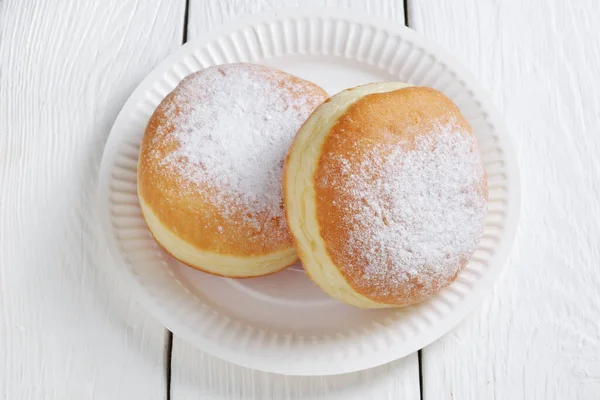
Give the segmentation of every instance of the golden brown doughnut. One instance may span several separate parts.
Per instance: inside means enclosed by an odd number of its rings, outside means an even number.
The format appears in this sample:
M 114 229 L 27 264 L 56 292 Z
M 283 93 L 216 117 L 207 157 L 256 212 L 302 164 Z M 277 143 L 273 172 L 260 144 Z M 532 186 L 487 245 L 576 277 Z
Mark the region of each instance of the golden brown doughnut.
M 344 91 L 334 96 L 316 109 L 299 131 L 287 156 L 283 182 L 288 224 L 297 244 L 301 260 L 308 275 L 330 296 L 358 307 L 369 308 L 410 305 L 428 298 L 454 281 L 475 250 L 482 235 L 487 205 L 487 181 L 476 139 L 457 106 L 439 91 L 424 87 L 411 87 L 405 83 L 386 82 L 366 85 Z
M 231 277 L 251 277 L 273 273 L 295 262 L 297 257 L 285 220 L 281 192 L 281 178 L 285 154 L 297 130 L 317 105 L 327 98 L 327 94 L 315 84 L 275 69 L 264 66 L 240 63 L 211 67 L 187 76 L 159 105 L 148 123 L 141 146 L 138 169 L 138 193 L 144 217 L 157 242 L 176 258 L 193 267 L 213 274 Z

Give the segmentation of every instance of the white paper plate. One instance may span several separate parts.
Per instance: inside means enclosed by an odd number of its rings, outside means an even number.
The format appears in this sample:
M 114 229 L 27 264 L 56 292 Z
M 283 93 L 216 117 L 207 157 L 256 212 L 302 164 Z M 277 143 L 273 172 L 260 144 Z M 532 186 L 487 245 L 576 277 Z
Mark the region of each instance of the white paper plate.
M 132 94 L 116 120 L 107 143 L 101 167 L 99 192 L 102 217 L 110 250 L 147 308 L 175 334 L 209 353 L 237 364 L 271 372 L 300 375 L 323 375 L 344 373 L 373 367 L 408 355 L 444 335 L 468 313 L 490 289 L 506 261 L 515 232 L 520 207 L 518 165 L 503 124 L 492 104 L 477 84 L 454 60 L 411 30 L 398 24 L 331 9 L 295 9 L 266 13 L 229 24 L 200 39 L 185 45 L 153 71 Z M 489 213 L 482 242 L 470 263 L 453 284 L 434 298 L 416 306 L 398 310 L 359 310 L 329 299 L 296 267 L 268 277 L 236 281 L 207 275 L 182 265 L 168 255 L 155 243 L 142 218 L 136 191 L 136 172 L 139 146 L 149 117 L 162 99 L 188 74 L 212 65 L 239 61 L 267 64 L 316 82 L 332 94 L 346 88 L 374 81 L 395 80 L 438 88 L 458 104 L 479 140 L 489 181 Z

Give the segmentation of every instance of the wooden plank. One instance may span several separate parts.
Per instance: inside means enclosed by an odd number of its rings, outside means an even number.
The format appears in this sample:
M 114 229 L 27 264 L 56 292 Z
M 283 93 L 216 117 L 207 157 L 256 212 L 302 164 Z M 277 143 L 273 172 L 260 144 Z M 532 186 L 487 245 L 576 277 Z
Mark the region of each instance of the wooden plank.
M 530 1 L 424 0 L 409 3 L 409 20 L 413 28 L 438 43 L 465 64 L 488 90 L 504 115 L 520 157 L 523 200 L 521 225 L 506 273 L 479 308 L 455 330 L 423 351 L 424 399 L 600 399 L 600 254 L 598 245 L 600 212 L 599 154 L 600 150 L 600 99 L 598 95 L 600 62 L 600 3 L 593 1 L 534 0 Z
M 215 0 L 190 0 L 188 31 L 188 38 L 192 39 L 212 30 L 227 21 L 247 15 L 275 8 L 306 7 L 329 7 L 362 11 L 374 15 L 388 18 L 404 25 L 404 10 L 402 1 L 392 0 L 286 0 L 279 1 L 261 0 L 235 0 L 227 2 Z
M 105 140 L 122 105 L 140 80 L 159 62 L 181 44 L 184 3 L 156 0 L 139 2 L 118 0 L 69 2 L 4 0 L 0 4 L 0 192 L 0 357 L 0 399 L 166 399 L 164 352 L 165 330 L 134 301 L 109 257 L 96 217 L 96 189 L 98 170 Z
M 353 400 L 376 399 L 380 400 L 419 399 L 419 377 L 417 353 L 391 364 L 368 371 L 333 377 L 289 377 L 255 371 L 230 364 L 205 354 L 189 345 L 175 336 L 173 341 L 171 395 L 172 400 L 203 399 L 217 400 L 250 399 L 264 400 L 321 399 L 336 399 Z M 189 13 L 188 34 L 190 40 L 229 20 L 247 14 L 266 10 L 272 7 L 313 6 L 328 6 L 354 9 L 393 19 L 404 24 L 404 15 L 401 1 L 391 0 L 349 1 L 342 0 L 332 1 L 287 1 L 276 2 L 261 0 L 248 0 L 228 2 L 211 1 L 191 1 Z
M 201 352 L 174 336 L 172 362 L 171 400 L 198 399 L 223 400 L 284 400 L 325 399 L 358 400 L 372 399 L 383 400 L 419 400 L 418 366 L 416 354 L 387 365 L 361 372 L 329 377 L 298 377 L 270 374 L 236 366 Z

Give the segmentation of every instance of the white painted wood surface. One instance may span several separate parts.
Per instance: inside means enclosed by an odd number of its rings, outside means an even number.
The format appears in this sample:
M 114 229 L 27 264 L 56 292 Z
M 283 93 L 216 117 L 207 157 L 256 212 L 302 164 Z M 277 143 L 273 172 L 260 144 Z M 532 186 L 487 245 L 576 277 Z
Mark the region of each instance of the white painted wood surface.
M 185 0 L 88 0 L 80 1 L 0 0 L 0 319 L 0 399 L 166 399 L 165 332 L 130 296 L 112 265 L 98 230 L 94 209 L 96 178 L 103 145 L 119 109 L 139 81 L 164 57 L 180 45 L 184 27 Z M 523 186 L 523 215 L 519 233 L 507 271 L 480 308 L 450 334 L 423 350 L 424 399 L 600 399 L 600 227 L 600 161 L 600 97 L 597 93 L 600 82 L 600 2 L 593 0 L 562 1 L 558 0 L 409 0 L 409 25 L 454 54 L 485 86 L 503 112 L 521 158 Z M 171 399 L 272 399 L 419 399 L 419 381 L 417 355 L 370 371 L 329 378 L 284 377 L 244 369 L 203 354 L 175 337 L 173 341 Z M 190 0 L 188 38 L 193 38 L 230 19 L 269 8 L 300 5 L 351 8 L 403 22 L 402 0 L 229 0 Z
M 222 400 L 268 399 L 279 400 L 306 399 L 341 399 L 345 400 L 390 399 L 414 400 L 419 399 L 419 377 L 417 353 L 396 362 L 368 371 L 333 377 L 288 377 L 260 372 L 232 365 L 202 352 L 174 336 L 172 358 L 171 399 L 176 400 L 186 400 L 199 399 Z M 192 40 L 222 23 L 243 15 L 262 11 L 276 7 L 313 6 L 318 7 L 329 6 L 357 10 L 392 19 L 404 25 L 404 14 L 402 1 L 387 0 L 351 1 L 346 0 L 328 1 L 313 0 L 309 1 L 288 0 L 279 2 L 258 0 L 238 0 L 225 3 L 218 0 L 203 1 L 191 0 L 190 4 L 188 26 L 188 39 Z
M 120 108 L 140 80 L 160 61 L 181 44 L 184 10 L 184 2 L 160 1 L 39 1 L 5 0 L 0 2 L 0 188 L 0 387 L 0 398 L 9 400 L 48 399 L 165 399 L 166 395 L 164 356 L 165 329 L 131 298 L 127 287 L 121 283 L 97 228 L 95 209 L 97 173 L 105 140 Z
M 523 201 L 521 226 L 507 271 L 479 309 L 455 330 L 423 351 L 424 399 L 600 399 L 600 164 L 598 156 L 600 152 L 600 75 L 600 1 L 536 1 L 420 0 L 409 6 L 409 22 L 415 29 L 453 53 L 486 87 L 503 113 L 520 155 Z

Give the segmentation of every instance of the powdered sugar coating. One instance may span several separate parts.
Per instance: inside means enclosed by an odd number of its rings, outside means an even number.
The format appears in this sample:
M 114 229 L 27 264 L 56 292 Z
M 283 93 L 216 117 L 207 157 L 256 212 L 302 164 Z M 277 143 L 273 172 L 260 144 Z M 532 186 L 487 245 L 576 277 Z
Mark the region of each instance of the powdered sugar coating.
M 225 217 L 242 209 L 246 211 L 247 222 L 260 225 L 263 220 L 270 218 L 279 218 L 283 221 L 281 181 L 283 161 L 289 146 L 298 129 L 318 104 L 325 99 L 323 93 L 307 86 L 307 82 L 267 67 L 249 64 L 228 64 L 209 68 L 186 77 L 174 92 L 171 100 L 162 111 L 170 123 L 158 128 L 156 139 L 162 142 L 159 146 L 170 146 L 174 149 L 162 159 L 161 166 L 178 177 L 181 190 L 212 191 L 208 200 L 218 205 Z M 164 135 L 161 129 L 169 130 Z
M 346 204 L 336 204 L 342 210 L 345 220 L 340 222 L 350 231 L 343 246 L 344 259 L 354 261 L 338 266 L 345 276 L 359 277 L 350 284 L 362 293 L 379 298 L 393 298 L 395 304 L 410 303 L 426 298 L 438 291 L 455 277 L 477 247 L 483 231 L 486 208 L 485 174 L 475 137 L 452 118 L 444 123 L 437 123 L 430 133 L 407 134 L 412 143 L 377 143 L 362 149 L 365 153 L 358 165 L 343 154 L 334 157 L 335 168 L 339 173 L 325 176 L 316 184 L 332 188 L 345 196 Z

